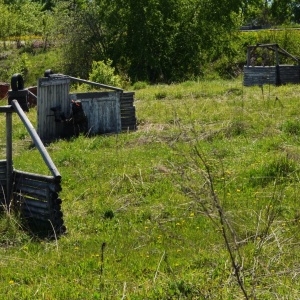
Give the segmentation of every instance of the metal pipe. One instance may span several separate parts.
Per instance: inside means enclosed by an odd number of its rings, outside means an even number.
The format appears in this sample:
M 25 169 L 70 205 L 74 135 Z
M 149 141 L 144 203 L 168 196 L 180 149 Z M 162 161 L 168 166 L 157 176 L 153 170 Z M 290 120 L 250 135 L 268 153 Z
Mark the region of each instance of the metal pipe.
M 13 170 L 12 149 L 12 112 L 7 112 L 6 115 L 6 151 L 7 171 L 6 169 L 7 175 L 7 186 L 6 201 L 5 199 L 7 209 L 9 209 L 11 201 L 12 193 L 12 189 L 13 183 L 12 185 Z
M 35 145 L 39 151 L 44 161 L 48 167 L 52 174 L 57 180 L 61 180 L 61 176 L 59 172 L 53 162 L 47 151 L 40 138 L 35 129 L 20 106 L 17 100 L 12 100 L 12 105 L 17 113 L 24 124 L 34 142 Z
M 123 89 L 112 86 L 99 83 L 94 82 L 87 80 L 81 79 L 67 75 L 62 75 L 60 76 L 69 78 L 74 81 L 78 82 L 95 86 L 102 88 L 104 88 L 111 89 L 111 90 L 123 92 Z M 58 77 L 56 76 L 61 74 L 52 74 L 54 75 L 50 75 L 50 77 Z

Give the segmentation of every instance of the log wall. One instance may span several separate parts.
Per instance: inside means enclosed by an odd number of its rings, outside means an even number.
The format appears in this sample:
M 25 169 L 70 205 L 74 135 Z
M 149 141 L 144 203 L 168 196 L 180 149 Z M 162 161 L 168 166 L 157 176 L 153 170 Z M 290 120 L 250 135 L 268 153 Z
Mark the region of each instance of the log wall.
M 275 66 L 245 66 L 244 69 L 244 86 L 251 86 L 269 84 L 273 85 L 288 84 L 296 84 L 300 83 L 300 66 L 296 65 L 297 66 L 289 65 L 280 65 L 279 68 Z

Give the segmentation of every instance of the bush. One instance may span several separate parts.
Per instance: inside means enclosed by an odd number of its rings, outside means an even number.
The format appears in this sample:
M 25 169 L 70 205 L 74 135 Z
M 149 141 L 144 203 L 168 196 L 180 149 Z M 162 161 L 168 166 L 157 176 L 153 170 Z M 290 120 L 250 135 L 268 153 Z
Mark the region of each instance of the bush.
M 139 90 L 142 89 L 147 88 L 149 84 L 147 82 L 143 81 L 137 81 L 139 82 L 135 82 L 133 85 L 133 89 L 135 90 Z
M 92 66 L 92 71 L 89 75 L 89 80 L 100 83 L 119 87 L 122 86 L 122 81 L 120 76 L 119 75 L 115 75 L 115 68 L 110 65 L 112 65 L 112 61 L 108 59 L 106 63 L 103 61 L 93 61 Z

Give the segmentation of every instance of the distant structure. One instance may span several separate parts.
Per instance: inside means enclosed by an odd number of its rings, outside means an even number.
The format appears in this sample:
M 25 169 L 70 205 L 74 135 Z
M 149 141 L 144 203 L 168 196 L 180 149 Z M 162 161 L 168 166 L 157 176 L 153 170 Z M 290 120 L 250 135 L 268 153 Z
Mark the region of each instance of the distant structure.
M 253 86 L 257 85 L 261 86 L 265 84 L 279 85 L 291 83 L 295 84 L 300 83 L 300 72 L 299 59 L 280 47 L 278 44 L 258 44 L 256 45 L 248 46 L 247 51 L 247 63 L 244 67 L 244 86 Z M 280 55 L 284 57 L 285 61 L 290 60 L 295 64 L 280 64 Z
M 134 92 L 125 92 L 120 88 L 80 79 L 61 74 L 53 74 L 51 70 L 47 70 L 44 77 L 38 80 L 37 93 L 37 131 L 42 141 L 50 141 L 60 138 L 64 138 L 84 132 L 90 135 L 109 133 L 118 133 L 122 131 L 137 130 L 134 100 Z M 70 93 L 70 86 L 71 82 L 78 82 L 105 89 L 107 91 L 99 92 Z M 81 116 L 78 118 L 80 112 Z

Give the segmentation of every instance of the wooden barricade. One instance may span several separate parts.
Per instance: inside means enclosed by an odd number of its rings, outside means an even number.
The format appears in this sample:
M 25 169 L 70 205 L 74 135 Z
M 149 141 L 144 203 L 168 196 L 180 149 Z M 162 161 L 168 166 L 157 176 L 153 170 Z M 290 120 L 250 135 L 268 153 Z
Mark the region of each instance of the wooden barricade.
M 122 131 L 135 130 L 137 129 L 136 108 L 135 110 L 134 101 L 134 92 L 123 92 L 121 96 L 120 106 L 121 116 L 121 123 Z
M 70 79 L 65 77 L 45 77 L 39 79 L 38 83 L 37 96 L 37 132 L 40 137 L 43 141 L 48 141 L 57 139 L 63 135 L 64 125 L 63 123 L 55 121 L 55 112 L 52 110 L 59 108 L 61 112 L 70 112 L 69 93 L 70 83 Z
M 69 104 L 72 101 L 80 100 L 85 114 L 87 118 L 88 126 L 88 134 L 95 135 L 93 134 L 114 133 L 119 133 L 121 130 L 120 98 L 120 92 L 116 91 L 110 92 L 92 92 L 69 94 Z
M 43 228 L 43 231 L 47 230 L 46 234 L 50 235 L 54 232 L 60 234 L 64 233 L 66 229 L 63 220 L 63 215 L 61 211 L 61 200 L 58 196 L 58 193 L 61 189 L 60 180 L 50 176 L 46 176 L 14 170 L 13 176 L 14 180 L 13 193 L 13 202 L 14 208 L 18 210 L 22 219 L 25 219 L 27 224 L 36 232 L 38 228 Z
M 36 132 L 17 100 L 12 100 L 11 105 L 0 107 L 0 112 L 6 113 L 6 160 L 0 160 L 0 202 L 3 209 L 13 209 L 19 212 L 21 219 L 24 220 L 25 225 L 36 234 L 49 236 L 60 235 L 66 231 L 63 220 L 63 215 L 61 211 L 61 200 L 58 194 L 61 190 L 61 176 L 43 144 Z M 52 176 L 48 176 L 18 171 L 13 168 L 12 157 L 12 120 L 11 116 L 13 112 L 16 112 L 22 121 L 31 137 L 36 147 L 39 151 Z

